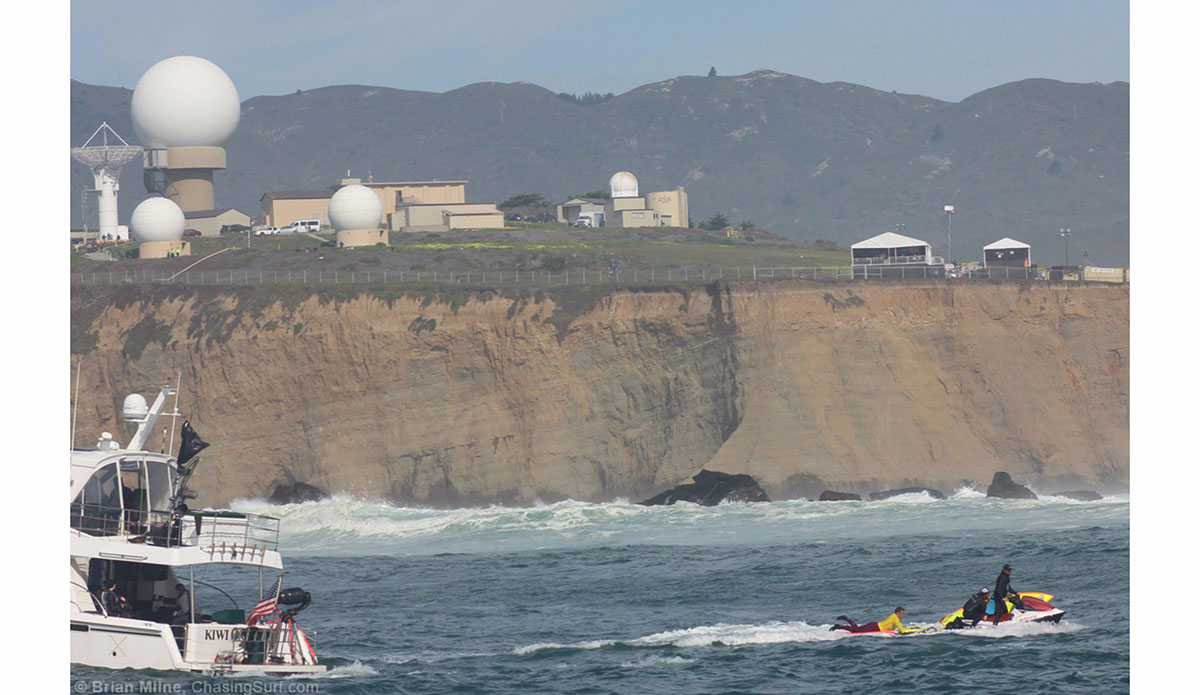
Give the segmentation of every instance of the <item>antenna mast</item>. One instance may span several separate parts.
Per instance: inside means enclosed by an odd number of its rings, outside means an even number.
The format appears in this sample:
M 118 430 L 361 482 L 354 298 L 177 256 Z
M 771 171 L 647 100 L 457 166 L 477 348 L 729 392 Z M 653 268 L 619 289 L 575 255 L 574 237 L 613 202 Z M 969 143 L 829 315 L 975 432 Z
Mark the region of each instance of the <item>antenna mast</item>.
M 100 237 L 110 236 L 114 239 L 118 238 L 117 209 L 117 194 L 119 190 L 119 175 L 121 167 L 141 152 L 143 148 L 139 146 L 131 146 L 120 137 L 107 123 L 103 122 L 81 147 L 70 149 L 73 158 L 89 167 L 92 171 L 98 196 L 98 223 Z M 120 144 L 108 145 L 108 133 L 113 135 Z M 102 144 L 91 146 L 92 141 L 102 132 Z

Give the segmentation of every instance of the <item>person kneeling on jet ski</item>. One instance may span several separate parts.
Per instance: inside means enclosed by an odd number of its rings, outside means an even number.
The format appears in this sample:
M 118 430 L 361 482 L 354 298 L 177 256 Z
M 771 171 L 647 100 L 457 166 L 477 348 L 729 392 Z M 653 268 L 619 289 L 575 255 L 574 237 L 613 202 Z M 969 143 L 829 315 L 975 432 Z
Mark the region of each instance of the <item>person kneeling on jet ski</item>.
M 844 630 L 853 633 L 883 632 L 893 630 L 901 634 L 920 632 L 923 628 L 905 628 L 901 622 L 906 610 L 902 607 L 897 607 L 894 612 L 883 621 L 859 625 L 845 615 L 837 616 L 836 620 L 845 621 L 848 625 L 833 624 L 829 631 Z
M 1011 598 L 1014 608 L 1025 610 L 1025 605 L 1021 601 L 1017 591 L 1011 587 L 1010 578 L 1012 567 L 1006 563 L 996 581 L 995 589 L 992 595 L 995 602 L 995 608 L 992 622 L 998 624 L 1006 612 L 1004 604 L 1005 599 L 1011 594 Z
M 970 598 L 964 605 L 961 619 L 963 622 L 970 621 L 970 626 L 973 627 L 981 620 L 985 617 L 987 606 L 990 599 L 990 594 L 988 589 L 984 587 Z

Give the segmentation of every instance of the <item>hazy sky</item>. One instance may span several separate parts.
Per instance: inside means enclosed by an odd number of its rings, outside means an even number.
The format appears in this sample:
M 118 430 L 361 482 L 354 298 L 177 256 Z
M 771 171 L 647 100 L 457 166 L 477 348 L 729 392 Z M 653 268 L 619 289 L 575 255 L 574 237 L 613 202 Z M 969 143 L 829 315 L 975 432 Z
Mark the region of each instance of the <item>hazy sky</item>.
M 738 2 L 679 0 L 580 2 L 569 0 L 456 0 L 444 3 L 373 0 L 296 0 L 169 2 L 75 0 L 70 5 L 70 77 L 87 83 L 133 88 L 143 72 L 158 61 L 181 52 L 206 58 L 221 66 L 233 80 L 242 98 L 348 83 L 440 92 L 483 81 L 530 81 L 556 92 L 624 92 L 641 85 L 681 75 L 704 75 L 714 66 L 720 75 L 736 75 L 766 67 L 823 82 L 841 81 L 954 101 L 999 84 L 1037 76 L 1073 82 L 1109 82 L 1130 80 L 1129 3 L 1111 0 L 745 0 Z

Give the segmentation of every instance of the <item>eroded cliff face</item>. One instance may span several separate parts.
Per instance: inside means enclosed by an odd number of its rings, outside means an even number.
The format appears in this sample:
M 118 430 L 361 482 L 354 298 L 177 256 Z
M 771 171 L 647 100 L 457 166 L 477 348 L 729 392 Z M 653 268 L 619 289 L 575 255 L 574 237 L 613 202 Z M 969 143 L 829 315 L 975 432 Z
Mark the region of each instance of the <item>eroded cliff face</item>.
M 602 297 L 561 331 L 548 320 L 558 307 L 550 297 L 515 299 L 482 293 L 460 305 L 362 294 L 337 300 L 251 301 L 236 293 L 186 293 L 102 304 L 77 296 L 73 309 L 82 362 L 77 444 L 89 445 L 101 429 L 130 436 L 118 419 L 122 398 L 132 391 L 151 395 L 182 372 L 181 409 L 211 445 L 192 484 L 204 505 L 221 505 L 236 497 L 265 495 L 278 482 L 304 481 L 335 491 L 405 503 L 452 505 L 646 497 L 681 482 L 702 468 L 754 475 L 774 499 L 818 494 L 821 488 L 874 489 L 913 484 L 952 488 L 964 480 L 988 481 L 995 470 L 1007 470 L 1019 481 L 1122 487 L 1128 482 L 1128 289 L 1121 287 L 920 286 L 856 285 L 854 289 L 772 283 L 677 290 L 621 291 Z

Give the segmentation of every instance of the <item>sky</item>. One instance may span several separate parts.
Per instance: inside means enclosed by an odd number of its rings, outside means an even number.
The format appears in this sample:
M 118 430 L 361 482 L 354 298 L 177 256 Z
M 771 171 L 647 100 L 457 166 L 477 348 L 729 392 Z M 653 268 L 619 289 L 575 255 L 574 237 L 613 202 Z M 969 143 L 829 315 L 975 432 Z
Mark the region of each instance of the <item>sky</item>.
M 1129 4 L 1114 0 L 744 0 L 740 2 L 705 0 L 609 0 L 603 3 L 568 0 L 459 0 L 449 3 L 372 0 L 167 1 L 70 2 L 70 77 L 84 83 L 133 88 L 147 67 L 180 52 L 207 58 L 228 72 L 243 99 L 350 83 L 443 93 L 475 82 L 532 82 L 555 92 L 620 94 L 637 87 L 683 75 L 704 75 L 713 67 L 719 75 L 740 75 L 763 67 L 823 82 L 844 82 L 955 101 L 1000 84 L 1037 76 L 1071 82 L 1109 82 L 1130 80 Z

